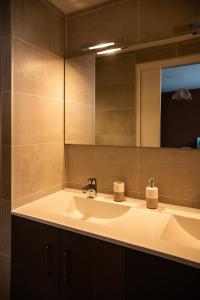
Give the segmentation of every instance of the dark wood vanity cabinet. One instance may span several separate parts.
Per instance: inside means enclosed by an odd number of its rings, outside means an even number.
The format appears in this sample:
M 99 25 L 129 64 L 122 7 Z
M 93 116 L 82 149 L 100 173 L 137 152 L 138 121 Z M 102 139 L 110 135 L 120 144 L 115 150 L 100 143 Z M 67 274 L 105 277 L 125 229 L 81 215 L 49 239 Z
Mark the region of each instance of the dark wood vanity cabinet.
M 11 300 L 33 300 L 40 299 L 57 300 L 58 298 L 59 284 L 59 229 L 36 222 L 17 217 L 12 217 L 12 234 L 11 267 Z
M 11 300 L 35 299 L 40 300 L 77 300 L 128 300 L 153 298 L 156 299 L 179 299 L 181 296 L 184 299 L 193 299 L 193 294 L 198 293 L 200 278 L 200 269 L 193 268 L 176 262 L 120 246 L 90 237 L 68 231 L 55 228 L 51 226 L 32 221 L 20 217 L 12 216 L 12 251 L 11 284 Z
M 200 270 L 189 266 L 166 259 L 156 256 L 138 251 L 127 249 L 126 254 L 126 300 L 141 299 L 146 299 L 197 299 L 193 296 L 199 294 Z
M 124 262 L 125 252 L 124 248 L 119 246 L 82 235 L 66 231 L 62 231 L 61 234 L 61 292 L 61 299 L 83 299 L 108 300 L 112 299 L 119 300 L 123 299 L 125 284 Z
M 11 279 L 11 300 L 24 300 L 22 299 L 35 300 L 78 300 L 82 299 L 89 300 L 112 300 L 110 299 L 120 300 L 124 299 L 125 279 L 125 267 L 124 263 L 125 255 L 125 248 L 86 236 L 68 231 L 62 230 L 47 225 L 14 216 L 12 218 L 12 256 Z

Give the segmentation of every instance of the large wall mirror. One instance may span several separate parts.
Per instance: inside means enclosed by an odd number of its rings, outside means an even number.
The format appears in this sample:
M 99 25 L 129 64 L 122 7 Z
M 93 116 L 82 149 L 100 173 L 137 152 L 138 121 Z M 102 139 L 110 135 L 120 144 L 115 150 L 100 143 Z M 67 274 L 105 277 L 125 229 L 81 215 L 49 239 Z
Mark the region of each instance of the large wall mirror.
M 184 56 L 162 60 L 155 60 L 145 63 L 141 59 L 144 55 L 142 51 L 136 61 L 136 51 L 125 51 L 121 53 L 101 56 L 94 54 L 88 54 L 66 60 L 65 132 L 65 144 L 87 144 L 153 147 L 200 148 L 200 123 L 199 119 L 200 111 L 200 55 Z

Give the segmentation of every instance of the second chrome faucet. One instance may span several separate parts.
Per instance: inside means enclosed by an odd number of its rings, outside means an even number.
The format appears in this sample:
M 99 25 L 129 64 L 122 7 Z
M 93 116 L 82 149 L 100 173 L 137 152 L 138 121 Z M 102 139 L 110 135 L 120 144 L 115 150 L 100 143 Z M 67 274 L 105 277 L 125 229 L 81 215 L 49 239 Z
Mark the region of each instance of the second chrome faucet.
M 83 192 L 88 194 L 88 198 L 95 198 L 97 195 L 97 179 L 95 178 L 89 178 L 88 180 L 88 184 L 84 187 L 83 188 Z

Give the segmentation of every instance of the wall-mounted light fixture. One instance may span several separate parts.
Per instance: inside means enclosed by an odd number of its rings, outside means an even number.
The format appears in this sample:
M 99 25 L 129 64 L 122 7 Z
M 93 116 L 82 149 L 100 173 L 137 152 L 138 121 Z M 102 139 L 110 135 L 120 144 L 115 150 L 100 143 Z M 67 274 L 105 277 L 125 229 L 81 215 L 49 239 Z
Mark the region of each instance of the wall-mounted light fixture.
M 192 100 L 192 97 L 188 89 L 180 89 L 178 90 L 173 94 L 171 99 L 174 100 Z
M 96 53 L 98 54 L 98 55 L 109 54 L 117 52 L 122 50 L 122 48 L 111 48 L 109 49 L 104 50 Z
M 88 47 L 88 50 L 102 49 L 105 48 L 115 45 L 115 43 L 113 42 L 106 42 L 108 43 L 103 43 Z
M 110 47 L 115 45 L 117 43 L 113 42 L 105 42 L 103 43 L 102 43 L 94 45 L 89 46 L 82 48 L 82 51 L 90 51 L 98 49 L 102 49 Z

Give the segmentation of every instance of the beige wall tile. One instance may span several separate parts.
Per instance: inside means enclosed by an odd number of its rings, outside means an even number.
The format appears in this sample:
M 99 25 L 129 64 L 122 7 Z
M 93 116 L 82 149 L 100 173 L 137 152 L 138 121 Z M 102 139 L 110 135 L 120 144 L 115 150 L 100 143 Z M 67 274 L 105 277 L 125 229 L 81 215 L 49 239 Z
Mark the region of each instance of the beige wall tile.
M 113 180 L 123 180 L 125 183 L 125 191 L 137 191 L 137 148 L 125 147 L 114 147 L 106 146 L 108 147 L 96 146 L 82 146 L 68 145 L 67 150 L 67 156 L 68 184 L 78 184 L 84 186 L 87 182 L 88 177 L 96 177 L 98 184 L 98 190 L 101 191 L 113 192 Z
M 68 61 L 75 64 L 79 66 L 81 66 L 89 70 L 94 73 L 95 73 L 95 62 L 96 58 L 95 54 L 85 54 L 83 53 L 85 52 L 81 53 L 85 55 L 79 56 L 78 56 L 71 58 L 68 60 L 66 61 Z
M 9 146 L 4 146 L 1 148 L 2 154 L 2 180 L 1 197 L 2 199 L 11 200 L 11 147 Z
M 87 141 L 91 144 L 95 143 L 94 142 L 94 105 L 90 105 L 84 104 L 77 102 L 66 102 L 65 106 L 66 110 L 65 121 L 65 132 L 66 136 L 65 139 L 66 143 L 84 143 Z
M 8 300 L 11 298 L 9 297 L 10 291 L 10 264 L 11 262 L 10 257 L 0 254 L 0 299 L 4 300 Z
M 68 32 L 67 31 L 68 41 L 67 40 L 68 48 L 68 55 L 73 55 L 73 53 L 85 46 L 100 43 L 107 41 L 123 42 L 124 45 L 128 45 L 137 43 L 138 37 L 137 25 L 138 23 L 138 0 L 128 0 L 116 3 L 97 10 L 91 11 L 87 13 L 81 15 L 68 18 L 67 28 Z
M 136 128 L 135 119 L 135 111 L 131 110 L 112 110 L 108 111 L 107 110 L 103 111 L 96 111 L 96 120 L 95 124 L 96 126 L 95 135 L 130 135 L 135 134 Z
M 36 200 L 49 195 L 56 192 L 61 190 L 67 187 L 67 184 L 65 183 L 63 184 L 55 185 L 39 191 L 37 191 L 31 194 L 29 194 L 21 198 L 13 199 L 12 200 L 12 210 L 22 205 L 24 205 L 31 202 L 32 201 Z
M 65 86 L 66 94 L 66 100 L 68 101 L 72 101 L 81 102 L 87 104 L 94 105 L 95 97 L 95 75 L 94 71 L 77 64 L 73 64 L 73 58 L 71 61 L 71 59 L 66 61 L 66 88 Z M 95 60 L 93 62 L 95 65 Z
M 13 58 L 14 66 L 14 70 L 13 74 L 14 82 L 14 90 L 20 92 L 28 93 L 30 94 L 63 99 L 64 97 L 64 59 L 60 58 L 56 55 L 52 55 L 48 53 L 16 39 L 14 39 L 14 53 L 13 51 L 14 59 Z
M 96 89 L 96 93 L 95 106 L 96 110 L 101 110 L 122 109 L 130 109 L 134 110 L 135 108 L 135 87 L 134 83 L 125 83 L 123 84 L 108 85 L 102 86 L 97 86 Z
M 64 104 L 62 101 L 36 96 L 20 93 L 14 93 L 13 110 L 13 120 L 12 124 L 13 140 L 13 145 L 35 144 L 42 143 L 63 141 L 63 127 L 61 127 L 61 118 L 63 120 L 63 116 Z
M 12 179 L 13 193 L 12 198 L 15 199 L 24 197 L 28 195 L 47 188 L 65 183 L 65 172 L 64 167 L 65 163 L 64 152 L 64 143 L 49 143 L 45 144 L 22 146 L 15 146 L 13 149 L 13 175 Z
M 6 255 L 10 256 L 11 244 L 11 201 L 5 200 L 1 200 L 1 217 L 0 236 L 0 242 L 1 240 L 0 247 L 0 253 Z
M 189 24 L 199 19 L 200 15 L 200 2 L 197 0 L 174 0 L 172 4 L 169 0 L 150 0 L 140 0 L 139 3 L 139 42 L 147 42 L 170 37 L 178 35 L 185 34 L 185 27 L 187 24 L 190 31 Z
M 96 59 L 96 85 L 99 86 L 105 85 L 109 85 L 134 82 L 135 80 L 135 74 L 134 70 L 135 66 L 135 54 L 133 53 L 127 53 L 129 54 L 125 54 L 114 56 L 109 56 L 101 58 Z
M 52 9 L 41 1 L 29 0 L 14 0 L 13 3 L 13 33 L 15 36 L 41 48 L 45 49 L 51 52 L 59 55 L 65 58 L 65 40 L 66 36 L 65 31 L 65 17 L 59 13 Z
M 178 44 L 177 47 L 177 54 L 178 56 L 187 55 L 195 54 L 200 52 L 200 38 L 196 38 L 195 40 L 189 40 Z
M 148 184 L 147 180 L 151 177 L 155 177 L 156 184 L 159 188 L 160 195 L 169 197 L 170 198 L 177 198 L 182 199 L 182 203 L 184 204 L 184 199 L 187 199 L 191 201 L 197 201 L 200 205 L 200 194 L 199 189 L 200 183 L 200 179 L 197 175 L 200 171 L 200 166 L 199 162 L 200 156 L 200 152 L 196 151 L 187 151 L 175 149 L 171 150 L 167 149 L 140 148 L 139 151 L 139 192 L 145 192 L 145 188 Z
M 136 61 L 137 63 L 141 63 L 151 61 L 160 60 L 165 59 L 172 58 L 176 57 L 177 52 L 176 47 L 176 45 L 172 44 L 171 46 L 155 47 L 157 48 L 143 50 L 139 51 L 138 52 L 136 55 Z
M 95 138 L 95 145 L 108 145 L 115 146 L 113 145 L 120 146 L 135 146 L 136 144 L 136 136 L 134 135 L 106 135 L 106 132 L 105 135 L 96 135 Z

